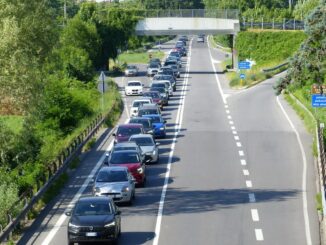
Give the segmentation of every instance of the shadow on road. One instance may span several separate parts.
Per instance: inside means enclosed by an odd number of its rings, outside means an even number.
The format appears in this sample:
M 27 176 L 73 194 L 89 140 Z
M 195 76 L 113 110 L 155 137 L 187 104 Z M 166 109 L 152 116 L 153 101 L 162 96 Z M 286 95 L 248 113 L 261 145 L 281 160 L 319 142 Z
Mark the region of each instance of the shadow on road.
M 122 244 L 135 244 L 133 245 L 143 244 L 151 240 L 155 237 L 155 232 L 125 232 L 122 230 L 121 236 L 119 240 L 119 243 Z

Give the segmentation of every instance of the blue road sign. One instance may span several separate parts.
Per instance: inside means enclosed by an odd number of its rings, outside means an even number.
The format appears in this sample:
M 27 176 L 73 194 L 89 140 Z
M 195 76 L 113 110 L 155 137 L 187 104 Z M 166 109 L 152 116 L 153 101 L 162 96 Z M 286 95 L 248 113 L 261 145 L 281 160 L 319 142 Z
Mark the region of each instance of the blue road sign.
M 240 74 L 240 78 L 243 79 L 245 78 L 245 74 Z
M 250 69 L 250 62 L 246 61 L 240 61 L 238 64 L 238 68 L 241 70 Z
M 312 107 L 326 107 L 326 94 L 320 95 L 316 94 L 313 94 L 312 97 Z

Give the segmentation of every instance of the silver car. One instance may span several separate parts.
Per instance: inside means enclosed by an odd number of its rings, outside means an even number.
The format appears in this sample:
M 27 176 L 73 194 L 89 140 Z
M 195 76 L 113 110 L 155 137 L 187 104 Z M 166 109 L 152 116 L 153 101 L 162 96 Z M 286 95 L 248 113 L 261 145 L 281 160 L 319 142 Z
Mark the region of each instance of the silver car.
M 138 134 L 136 135 L 132 135 L 129 139 L 129 141 L 132 141 L 137 143 L 140 147 L 145 155 L 146 156 L 151 158 L 151 162 L 156 163 L 159 161 L 159 151 L 158 149 L 159 143 L 156 143 L 152 135 L 146 134 Z
M 104 167 L 100 169 L 94 182 L 93 189 L 93 194 L 96 196 L 109 196 L 117 203 L 128 203 L 130 206 L 135 197 L 135 181 L 133 177 L 129 171 L 127 167 L 119 166 L 110 166 L 108 167 Z

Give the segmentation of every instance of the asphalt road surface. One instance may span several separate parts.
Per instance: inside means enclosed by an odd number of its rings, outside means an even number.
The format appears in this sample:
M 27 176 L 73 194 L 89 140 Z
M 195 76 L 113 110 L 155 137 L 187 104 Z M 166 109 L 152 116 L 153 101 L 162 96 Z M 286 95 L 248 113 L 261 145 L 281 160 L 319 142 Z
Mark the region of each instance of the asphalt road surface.
M 160 140 L 160 163 L 147 166 L 147 186 L 136 190 L 136 199 L 132 207 L 122 206 L 122 234 L 118 244 L 219 244 L 223 245 L 280 244 L 319 244 L 318 220 L 315 204 L 315 175 L 311 147 L 312 141 L 296 115 L 281 98 L 276 98 L 272 87 L 276 78 L 266 81 L 253 88 L 242 91 L 234 91 L 228 88 L 226 79 L 220 68 L 220 61 L 225 58 L 225 54 L 215 49 L 209 49 L 207 43 L 197 43 L 195 38 L 190 44 L 188 57 L 184 59 L 184 71 L 177 83 L 177 90 L 169 102 L 169 106 L 164 109 L 163 116 L 167 121 L 167 138 Z M 107 129 L 103 131 L 96 148 L 86 155 L 78 168 L 71 172 L 71 179 L 59 196 L 46 208 L 21 240 L 19 244 L 67 244 L 67 219 L 64 213 L 80 195 L 91 194 L 91 186 L 89 182 L 101 165 L 105 152 L 110 146 L 112 139 Z M 145 76 L 145 65 L 139 65 L 143 76 L 128 78 L 121 77 L 116 80 L 122 90 L 128 80 L 141 80 L 148 87 L 150 79 Z M 131 101 L 138 97 L 126 97 L 125 102 L 125 110 L 120 120 L 120 124 L 127 120 Z M 163 50 L 167 51 L 174 46 L 173 42 L 162 45 Z

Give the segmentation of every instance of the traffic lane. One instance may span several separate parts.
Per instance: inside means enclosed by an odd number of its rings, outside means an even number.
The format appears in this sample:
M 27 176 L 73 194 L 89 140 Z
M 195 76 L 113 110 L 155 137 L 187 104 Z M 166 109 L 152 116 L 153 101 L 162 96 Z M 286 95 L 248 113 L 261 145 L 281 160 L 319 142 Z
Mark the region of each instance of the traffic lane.
M 271 79 L 246 92 L 228 98 L 231 114 L 235 122 L 244 151 L 247 153 L 248 168 L 252 175 L 251 177 L 255 188 L 266 191 L 264 195 L 256 194 L 257 206 L 261 219 L 265 240 L 275 242 L 275 238 L 279 238 L 279 243 L 296 244 L 306 244 L 305 225 L 303 213 L 302 194 L 302 158 L 298 143 L 295 135 L 277 104 L 272 86 L 276 79 Z M 308 191 L 310 198 L 308 205 L 310 217 L 310 221 L 313 233 L 313 244 L 317 244 L 319 240 L 318 235 L 318 219 L 316 213 L 314 202 L 315 189 L 314 186 L 315 180 L 314 176 L 313 162 L 309 163 L 308 171 L 310 177 Z M 266 195 L 273 195 L 277 198 L 273 201 L 264 202 L 259 200 L 264 200 Z
M 230 127 L 226 118 L 222 99 L 218 93 L 215 77 L 215 72 L 211 66 L 206 44 L 194 42 L 193 46 L 189 80 L 182 127 L 185 131 L 185 136 L 179 139 L 175 149 L 175 155 L 181 159 L 172 166 L 172 176 L 173 182 L 169 185 L 165 202 L 159 244 L 243 244 L 243 241 L 249 240 L 246 244 L 252 244 L 253 235 L 246 232 L 246 227 L 250 220 L 250 213 L 248 207 L 248 192 L 245 188 L 243 178 L 238 164 L 239 160 Z

